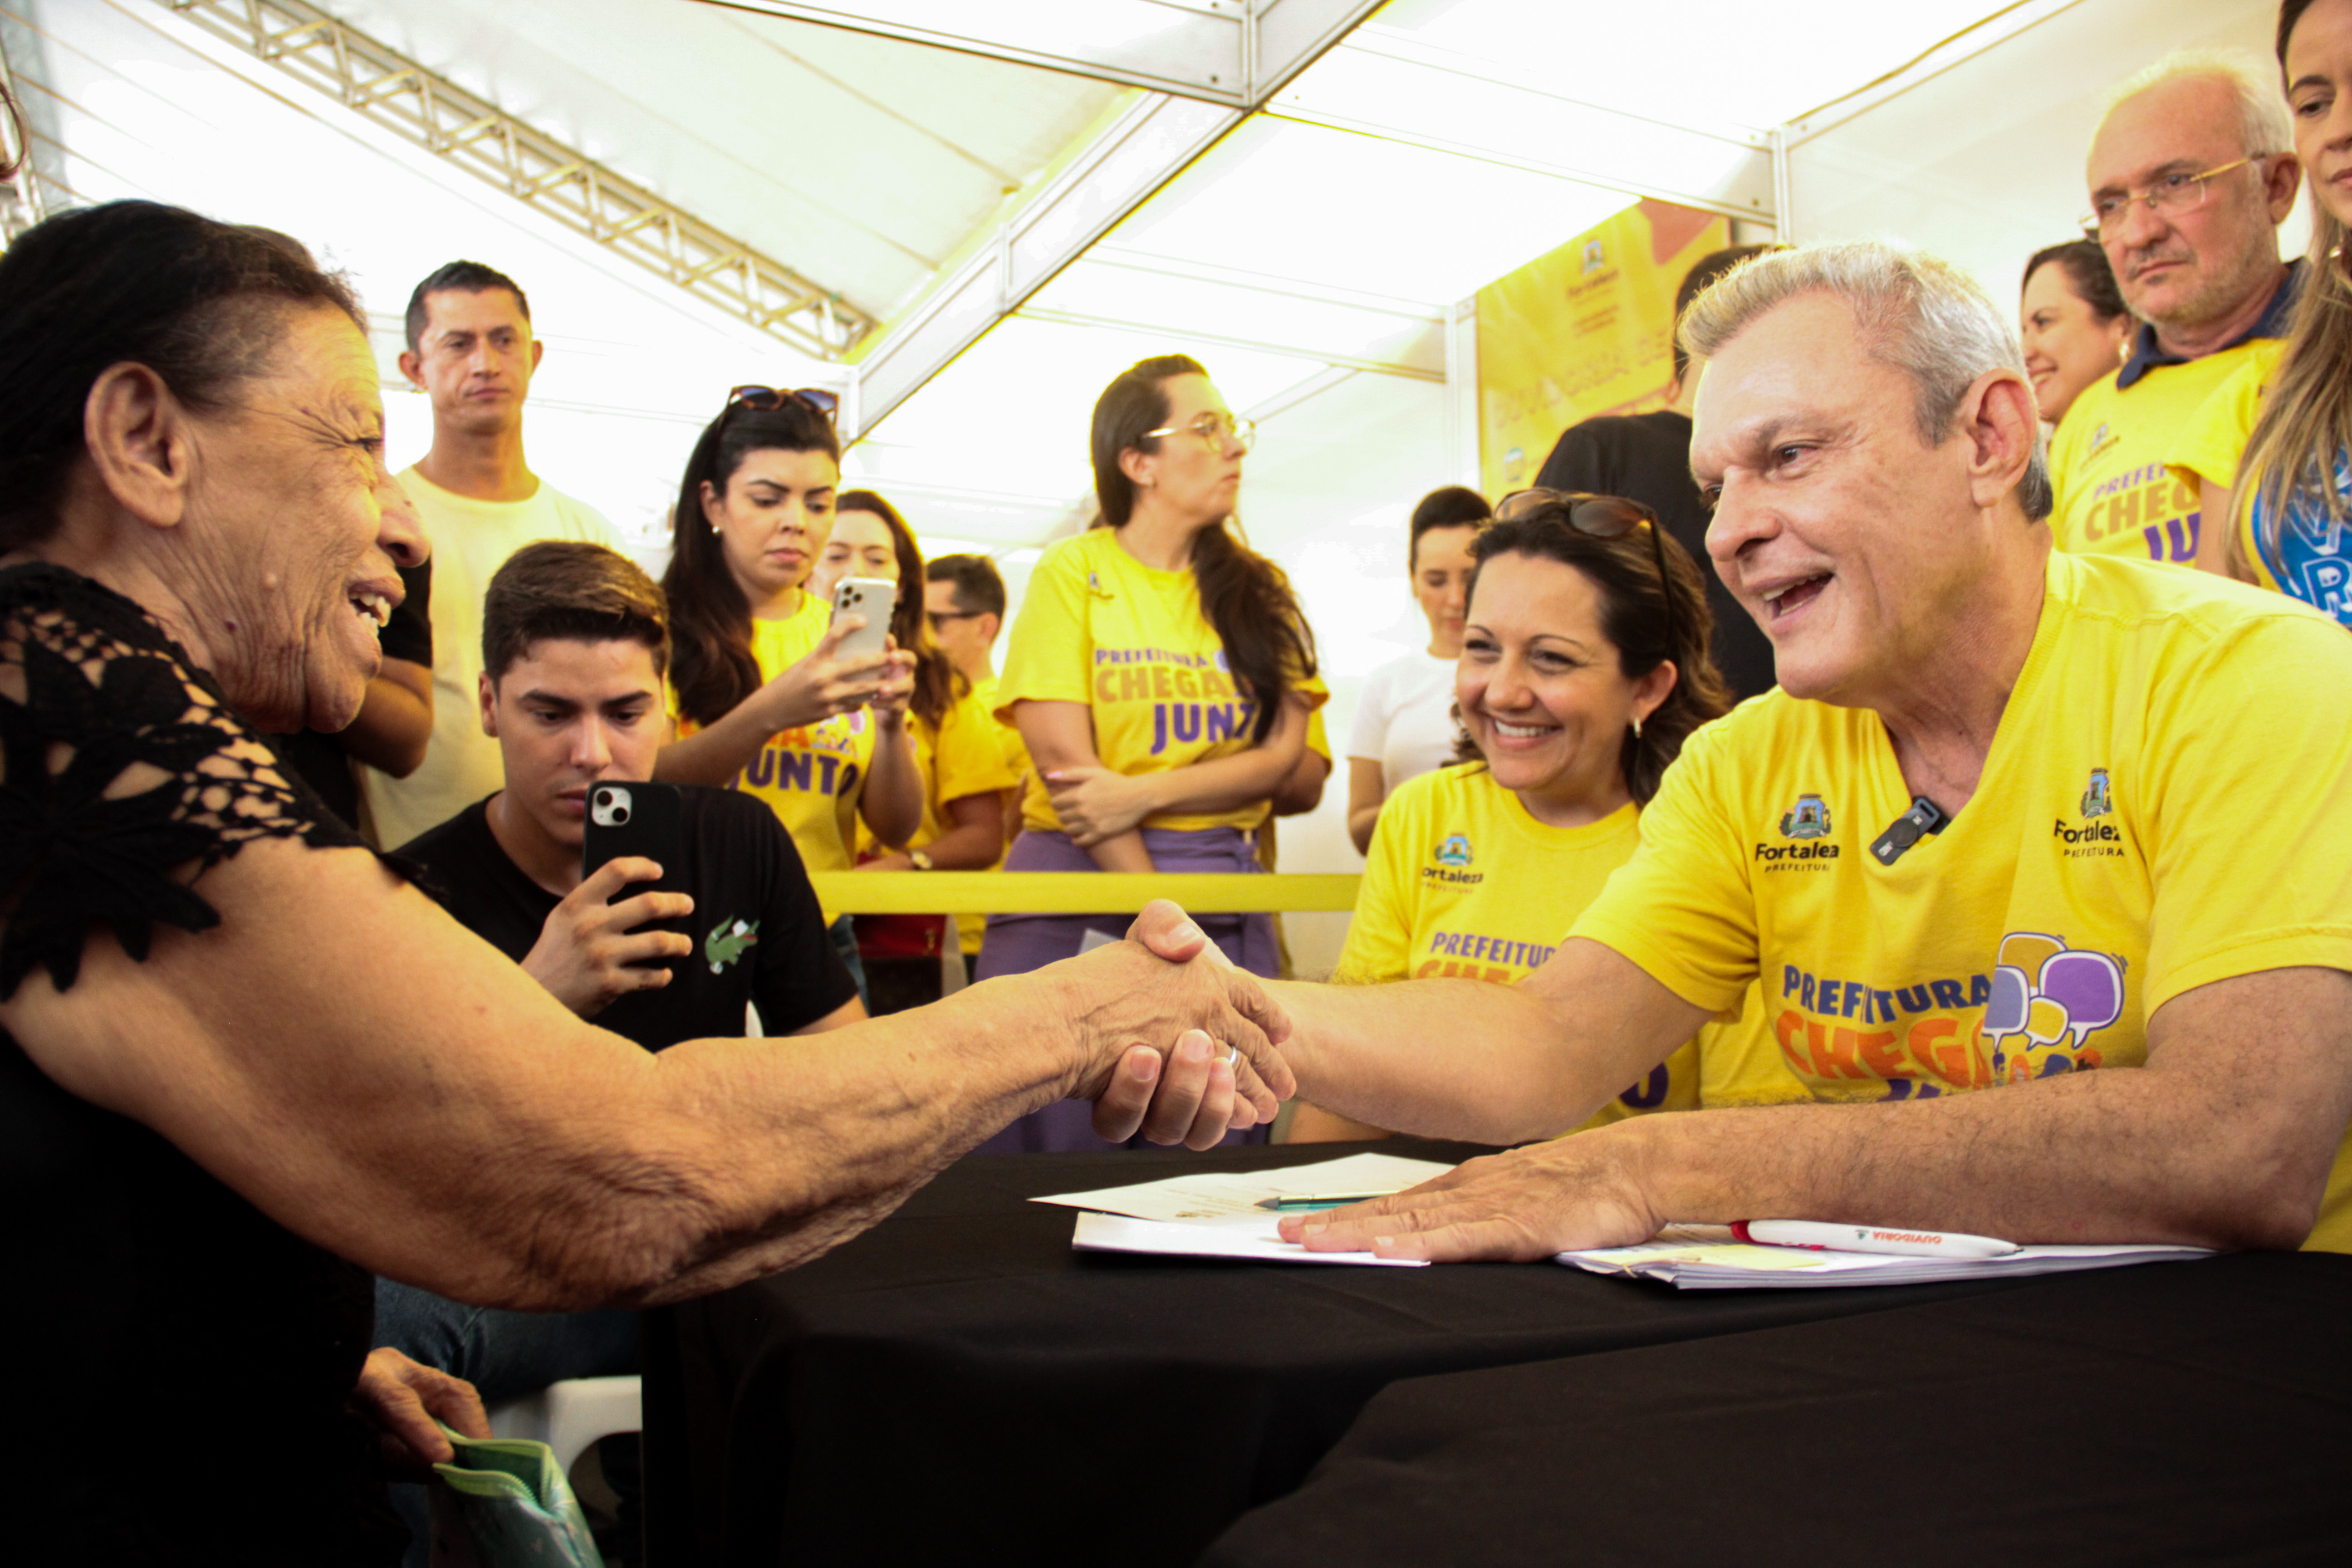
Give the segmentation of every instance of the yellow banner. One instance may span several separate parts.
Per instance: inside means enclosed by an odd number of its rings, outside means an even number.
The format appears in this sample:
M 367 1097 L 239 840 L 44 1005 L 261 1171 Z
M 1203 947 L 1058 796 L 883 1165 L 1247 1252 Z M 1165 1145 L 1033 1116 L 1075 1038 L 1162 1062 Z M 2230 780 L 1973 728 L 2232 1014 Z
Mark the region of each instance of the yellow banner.
M 1491 499 L 1531 485 L 1561 431 L 1590 417 L 1646 411 L 1666 405 L 1672 373 L 1671 345 L 1675 292 L 1691 265 L 1730 243 L 1728 219 L 1670 204 L 1643 200 L 1517 270 L 1481 289 L 1475 298 L 1482 488 Z

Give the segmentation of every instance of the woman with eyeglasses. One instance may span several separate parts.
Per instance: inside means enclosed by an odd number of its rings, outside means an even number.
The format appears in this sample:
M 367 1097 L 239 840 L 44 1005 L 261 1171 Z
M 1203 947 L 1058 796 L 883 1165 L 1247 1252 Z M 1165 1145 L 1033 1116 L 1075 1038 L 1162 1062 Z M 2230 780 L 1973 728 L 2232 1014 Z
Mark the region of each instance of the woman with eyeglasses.
M 858 834 L 858 870 L 983 870 L 994 867 L 1003 849 L 1004 797 L 1020 781 L 1008 765 L 996 724 L 931 634 L 924 597 L 909 589 L 926 582 L 925 563 L 912 530 L 891 504 L 873 490 L 842 492 L 818 572 L 831 568 L 831 582 L 851 575 L 886 579 L 901 587 L 891 617 L 892 637 L 915 660 L 908 723 L 923 794 L 919 826 L 911 837 L 892 845 L 864 826 Z M 943 994 L 942 950 L 953 929 L 944 915 L 859 915 L 853 919 L 872 1013 L 878 1016 L 934 1002 Z
M 1100 515 L 1088 531 L 1049 550 L 1034 573 L 1010 637 L 996 712 L 1017 726 L 1034 763 L 1020 834 L 1005 862 L 1009 871 L 1256 872 L 1253 837 L 1303 753 L 1310 713 L 1328 695 L 1317 673 L 1312 635 L 1282 571 L 1244 544 L 1234 521 L 1238 486 L 1255 428 L 1234 416 L 1201 363 L 1182 355 L 1143 360 L 1112 381 L 1095 406 L 1089 446 Z M 992 915 L 978 967 L 979 977 L 1024 973 L 1081 951 L 1092 932 L 1117 933 L 1124 916 Z M 1200 916 L 1200 923 L 1235 963 L 1264 976 L 1279 971 L 1271 915 Z M 993 1149 L 1100 1148 L 1090 1133 L 1049 1110 L 992 1141 Z
M 2352 569 L 2345 547 L 2352 519 L 2352 261 L 2345 254 L 2352 223 L 2352 0 L 2284 0 L 2275 38 L 2296 152 L 2306 173 L 2312 199 L 2312 235 L 2305 283 L 2285 340 L 2264 342 L 2220 384 L 2179 432 L 2166 460 L 2173 474 L 2197 485 L 2202 522 L 2195 558 L 2198 566 L 2297 597 L 2352 627 Z
M 1464 735 L 1460 762 L 1401 784 L 1381 809 L 1334 983 L 1361 985 L 1444 975 L 1512 984 L 1540 966 L 1589 901 L 1640 843 L 1639 814 L 1692 731 L 1729 710 L 1731 696 L 1707 655 L 1713 621 L 1697 566 L 1639 502 L 1536 489 L 1506 499 L 1492 523 L 1469 542 L 1471 579 L 1453 693 Z M 1801 1096 L 1769 1031 L 1753 1016 L 1709 1026 L 1595 1116 L 1590 1126 L 1643 1111 Z M 1303 1103 L 1293 1112 L 1292 1142 L 1386 1136 L 1382 1131 Z
M 679 737 L 661 751 L 655 773 L 665 781 L 738 787 L 773 807 L 810 872 L 851 870 L 858 819 L 883 843 L 903 843 L 919 829 L 923 790 L 905 713 L 913 690 L 914 654 L 893 644 L 880 659 L 858 664 L 835 659 L 839 641 L 864 623 L 855 615 L 832 623 L 829 603 L 803 587 L 833 527 L 840 455 L 830 393 L 740 386 L 692 448 L 673 514 L 673 556 L 661 582 L 670 607 L 675 645 L 670 679 Z M 826 910 L 831 931 L 863 994 L 866 989 L 849 917 Z

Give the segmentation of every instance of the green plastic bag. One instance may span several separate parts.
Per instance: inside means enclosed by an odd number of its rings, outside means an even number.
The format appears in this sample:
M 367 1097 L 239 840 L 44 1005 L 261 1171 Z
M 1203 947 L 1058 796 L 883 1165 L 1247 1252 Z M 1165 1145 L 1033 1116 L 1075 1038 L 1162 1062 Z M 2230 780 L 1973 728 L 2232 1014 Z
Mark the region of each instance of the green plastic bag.
M 433 1467 L 446 1486 L 433 1498 L 434 1562 L 453 1568 L 602 1568 L 603 1562 L 569 1482 L 547 1444 L 528 1439 L 471 1438 L 442 1426 L 457 1453 L 456 1461 Z

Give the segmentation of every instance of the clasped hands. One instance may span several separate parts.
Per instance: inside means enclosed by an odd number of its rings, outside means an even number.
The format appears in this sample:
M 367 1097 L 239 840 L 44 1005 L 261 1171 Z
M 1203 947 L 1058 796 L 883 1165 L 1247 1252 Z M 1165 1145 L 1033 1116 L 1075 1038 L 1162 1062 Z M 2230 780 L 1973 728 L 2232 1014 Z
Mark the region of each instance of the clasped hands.
M 1148 1043 L 1127 1043 L 1107 1078 L 1089 1078 L 1076 1097 L 1094 1099 L 1097 1134 L 1117 1142 L 1140 1132 L 1151 1142 L 1206 1149 L 1226 1134 L 1269 1120 L 1298 1085 L 1279 1047 L 1293 1033 L 1290 1020 L 1253 977 L 1233 967 L 1177 905 L 1155 900 L 1129 927 L 1128 942 L 1105 946 L 1072 963 L 1086 975 L 1073 1004 L 1081 1028 L 1097 1038 L 1131 1042 L 1175 1039 L 1167 1051 Z M 1650 1203 L 1638 1172 L 1654 1130 L 1636 1121 L 1473 1160 L 1425 1184 L 1384 1198 L 1279 1222 L 1282 1237 L 1315 1251 L 1372 1251 L 1385 1257 L 1436 1260 L 1538 1260 L 1563 1250 L 1636 1244 L 1654 1236 L 1667 1218 Z

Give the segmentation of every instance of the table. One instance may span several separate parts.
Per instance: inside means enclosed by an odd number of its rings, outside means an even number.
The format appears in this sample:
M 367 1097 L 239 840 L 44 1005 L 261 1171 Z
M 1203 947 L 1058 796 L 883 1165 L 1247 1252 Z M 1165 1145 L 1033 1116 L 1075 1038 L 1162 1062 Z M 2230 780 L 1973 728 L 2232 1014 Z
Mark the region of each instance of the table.
M 1542 1264 L 1394 1268 L 1267 1265 L 1073 1253 L 1071 1212 L 1022 1200 L 1202 1169 L 1247 1169 L 1325 1160 L 1364 1148 L 1454 1161 L 1479 1152 L 1471 1145 L 1395 1142 L 966 1158 L 867 1234 L 805 1267 L 656 1315 L 646 1372 L 649 1557 L 658 1567 L 790 1562 L 1047 1563 L 1085 1557 L 1137 1565 L 1189 1563 L 1243 1512 L 1293 1490 L 1382 1387 L 1398 1378 L 1612 1352 L 1898 1309 L 2016 1285 L 1682 1294 Z
M 1482 1568 L 1637 1562 L 1978 1568 L 1986 1563 L 2339 1563 L 2352 1561 L 2352 1256 L 2249 1254 L 2041 1279 L 2002 1294 L 1615 1353 L 1398 1382 L 1381 1394 L 1302 1489 L 1246 1516 L 1203 1559 L 1215 1568 L 1477 1563 Z

